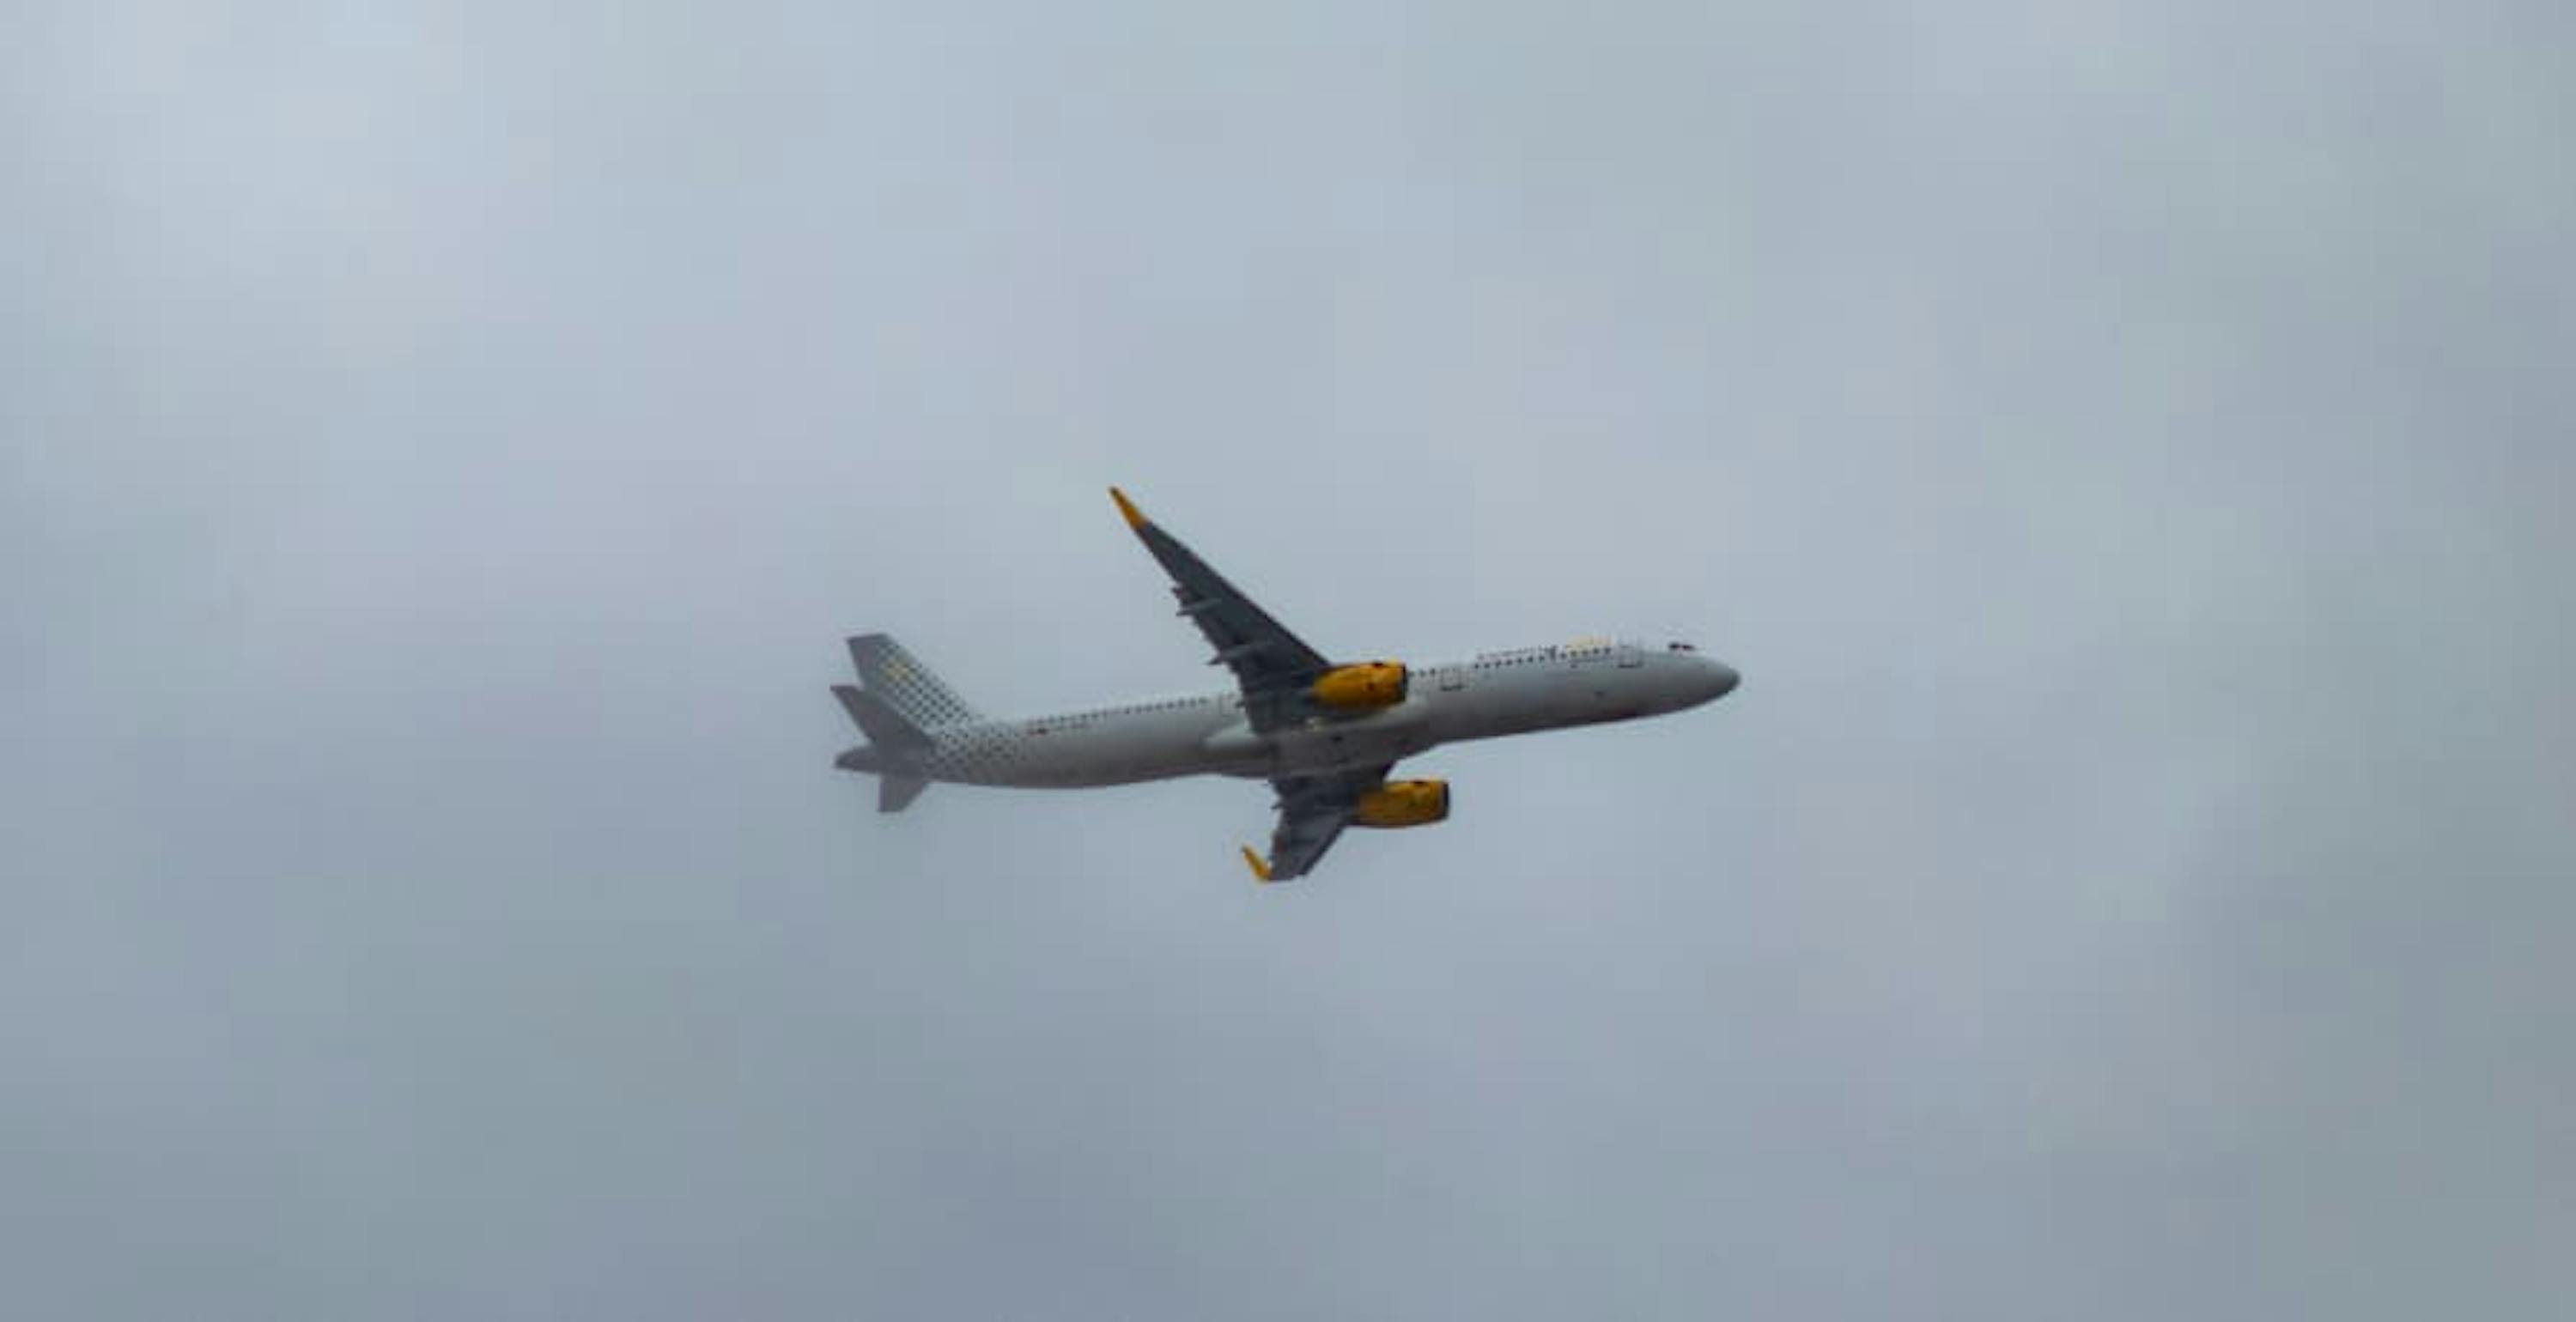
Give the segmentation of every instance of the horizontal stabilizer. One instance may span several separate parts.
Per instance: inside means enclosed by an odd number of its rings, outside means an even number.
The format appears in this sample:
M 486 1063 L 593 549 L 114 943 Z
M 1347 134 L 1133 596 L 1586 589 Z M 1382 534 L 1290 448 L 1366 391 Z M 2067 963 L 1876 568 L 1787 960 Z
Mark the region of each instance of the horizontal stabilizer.
M 902 775 L 886 775 L 880 781 L 878 808 L 880 813 L 900 813 L 920 796 L 930 782 L 918 777 Z
M 915 725 L 893 709 L 885 700 L 872 693 L 850 685 L 834 685 L 832 691 L 851 718 L 874 744 L 881 748 L 903 752 L 925 751 L 932 747 L 932 740 Z

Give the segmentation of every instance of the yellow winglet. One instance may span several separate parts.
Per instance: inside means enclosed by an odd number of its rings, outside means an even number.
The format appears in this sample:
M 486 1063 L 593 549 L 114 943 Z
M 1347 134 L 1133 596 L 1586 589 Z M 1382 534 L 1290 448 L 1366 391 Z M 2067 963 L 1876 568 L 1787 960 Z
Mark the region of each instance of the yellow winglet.
M 1130 499 L 1115 485 L 1108 489 L 1119 510 L 1131 528 L 1140 528 L 1148 522 Z
M 1249 845 L 1241 847 L 1243 858 L 1258 882 L 1267 883 L 1272 879 L 1272 869 Z

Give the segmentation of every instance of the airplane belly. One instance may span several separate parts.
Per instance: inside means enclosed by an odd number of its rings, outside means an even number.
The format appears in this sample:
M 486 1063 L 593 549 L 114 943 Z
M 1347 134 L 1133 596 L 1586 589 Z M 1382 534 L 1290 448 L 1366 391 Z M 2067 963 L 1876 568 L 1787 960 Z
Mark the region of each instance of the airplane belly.
M 1131 779 L 1163 779 L 1195 773 L 1206 769 L 1206 758 L 1200 746 L 1203 723 L 1183 717 L 1157 721 L 1125 742 L 1119 753 L 1119 764 Z
M 1378 766 L 1425 751 L 1440 741 L 1425 705 L 1419 701 L 1359 719 L 1318 719 L 1257 733 L 1240 721 L 1211 733 L 1198 745 L 1199 768 L 1224 774 L 1269 777 L 1329 772 Z
M 1399 724 L 1333 723 L 1273 732 L 1273 764 L 1277 774 L 1308 774 L 1382 765 L 1423 752 L 1434 743 L 1428 724 L 1416 721 Z

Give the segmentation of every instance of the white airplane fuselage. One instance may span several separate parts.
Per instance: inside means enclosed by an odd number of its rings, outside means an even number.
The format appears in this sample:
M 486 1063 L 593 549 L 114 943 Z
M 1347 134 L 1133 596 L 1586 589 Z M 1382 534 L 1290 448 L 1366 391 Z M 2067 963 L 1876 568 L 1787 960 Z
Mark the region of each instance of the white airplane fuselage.
M 906 754 L 897 768 L 865 749 L 844 757 L 852 770 L 898 770 L 932 781 L 1025 788 L 1095 787 L 1205 774 L 1274 779 L 1384 766 L 1441 744 L 1659 715 L 1698 706 L 1724 695 L 1739 683 L 1736 671 L 1684 644 L 1586 638 L 1572 643 L 1480 654 L 1467 660 L 1411 667 L 1403 699 L 1364 714 L 1321 717 L 1256 733 L 1237 688 L 1149 698 L 1035 717 L 983 720 L 937 729 L 931 747 Z

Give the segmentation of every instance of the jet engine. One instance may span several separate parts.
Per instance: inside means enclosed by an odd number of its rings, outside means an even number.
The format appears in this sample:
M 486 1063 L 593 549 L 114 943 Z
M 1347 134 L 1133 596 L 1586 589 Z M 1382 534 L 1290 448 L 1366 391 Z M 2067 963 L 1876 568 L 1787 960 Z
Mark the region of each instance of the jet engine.
M 1409 674 L 1406 665 L 1391 661 L 1376 661 L 1337 666 L 1321 675 L 1309 689 L 1310 696 L 1322 706 L 1344 710 L 1370 710 L 1392 706 L 1404 700 L 1409 688 Z
M 1364 793 L 1357 799 L 1352 825 L 1377 828 L 1399 828 L 1435 823 L 1448 818 L 1450 806 L 1449 784 L 1441 779 L 1390 780 Z

